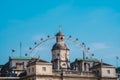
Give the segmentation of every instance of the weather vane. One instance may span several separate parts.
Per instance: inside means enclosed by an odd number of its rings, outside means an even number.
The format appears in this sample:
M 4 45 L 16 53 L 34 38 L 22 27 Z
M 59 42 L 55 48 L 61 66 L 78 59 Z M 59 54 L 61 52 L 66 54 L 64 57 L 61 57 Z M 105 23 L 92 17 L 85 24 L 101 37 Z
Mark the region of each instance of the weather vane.
M 59 31 L 60 33 L 62 29 L 62 25 L 59 25 Z

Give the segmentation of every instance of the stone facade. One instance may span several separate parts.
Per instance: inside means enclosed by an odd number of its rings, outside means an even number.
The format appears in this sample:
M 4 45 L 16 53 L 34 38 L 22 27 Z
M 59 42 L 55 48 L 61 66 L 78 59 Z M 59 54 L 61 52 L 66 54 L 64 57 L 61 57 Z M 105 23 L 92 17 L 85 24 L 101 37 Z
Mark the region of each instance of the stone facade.
M 53 69 L 60 70 L 62 69 L 66 70 L 70 69 L 70 65 L 69 52 L 69 48 L 67 46 L 64 41 L 65 37 L 64 37 L 63 33 L 59 32 L 56 34 L 56 42 L 53 46 L 52 51 L 52 57 Z
M 56 43 L 53 45 L 52 50 L 52 62 L 50 62 L 37 58 L 21 58 L 23 57 L 17 58 L 10 58 L 8 63 L 6 63 L 6 65 L 1 70 L 3 74 L 5 73 L 7 77 L 0 77 L 0 80 L 116 80 L 116 74 L 115 67 L 111 65 L 101 62 L 98 60 L 93 58 L 83 59 L 77 59 L 73 62 L 70 65 L 69 53 L 69 49 L 65 43 L 64 38 L 65 40 L 65 38 L 63 34 L 64 33 L 58 32 L 55 37 L 56 37 Z M 16 74 L 17 77 L 12 77 L 9 75 L 6 74 L 8 73 L 12 73 Z
M 48 75 L 52 74 L 52 64 L 46 61 L 39 59 L 35 58 L 33 59 L 28 62 L 27 71 L 27 76 L 34 75 L 47 75 L 50 74 Z
M 4 77 L 17 77 L 22 73 L 25 71 L 26 71 L 27 68 L 26 67 L 28 63 L 28 62 L 31 58 L 32 57 L 24 56 L 20 56 L 16 57 L 9 57 L 9 61 L 2 67 L 1 72 L 1 76 Z
M 90 71 L 86 71 L 72 70 L 66 70 L 68 71 L 60 70 L 53 70 L 52 68 L 52 64 L 48 62 L 44 62 L 43 64 L 43 60 L 36 60 L 36 62 L 29 64 L 27 72 L 27 76 L 26 76 L 21 79 L 26 80 L 116 80 L 116 76 L 115 69 L 112 65 L 109 65 L 104 63 L 104 65 L 102 62 L 102 66 L 99 64 L 96 65 L 90 69 L 88 70 Z M 33 68 L 36 67 L 35 69 L 36 69 L 35 71 L 37 70 L 39 72 L 34 72 L 29 73 L 29 68 L 33 69 L 31 68 Z

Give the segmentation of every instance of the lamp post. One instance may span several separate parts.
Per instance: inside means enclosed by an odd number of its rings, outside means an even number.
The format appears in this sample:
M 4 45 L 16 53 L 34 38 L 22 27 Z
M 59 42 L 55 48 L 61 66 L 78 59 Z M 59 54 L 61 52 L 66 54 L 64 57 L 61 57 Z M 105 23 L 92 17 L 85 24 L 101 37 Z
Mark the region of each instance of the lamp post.
M 61 69 L 61 75 L 60 73 L 61 79 L 62 80 L 63 80 L 63 69 Z

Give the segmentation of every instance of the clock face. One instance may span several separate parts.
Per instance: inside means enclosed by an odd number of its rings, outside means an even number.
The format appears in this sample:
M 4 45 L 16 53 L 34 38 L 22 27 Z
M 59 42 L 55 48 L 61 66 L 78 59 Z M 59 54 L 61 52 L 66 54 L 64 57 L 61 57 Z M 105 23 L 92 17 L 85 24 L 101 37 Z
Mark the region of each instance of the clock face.
M 65 59 L 63 58 L 65 58 L 65 53 L 61 53 L 61 58 Z

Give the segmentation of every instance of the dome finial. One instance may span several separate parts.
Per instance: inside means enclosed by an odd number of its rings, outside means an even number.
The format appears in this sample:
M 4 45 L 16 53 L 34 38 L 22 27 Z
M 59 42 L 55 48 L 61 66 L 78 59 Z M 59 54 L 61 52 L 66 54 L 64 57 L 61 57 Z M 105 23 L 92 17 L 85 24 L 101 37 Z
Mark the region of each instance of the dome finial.
M 63 36 L 65 35 L 61 32 L 62 26 L 63 25 L 59 25 L 59 32 L 54 36 Z
M 59 32 L 61 32 L 62 28 L 62 24 L 60 24 L 59 27 Z

